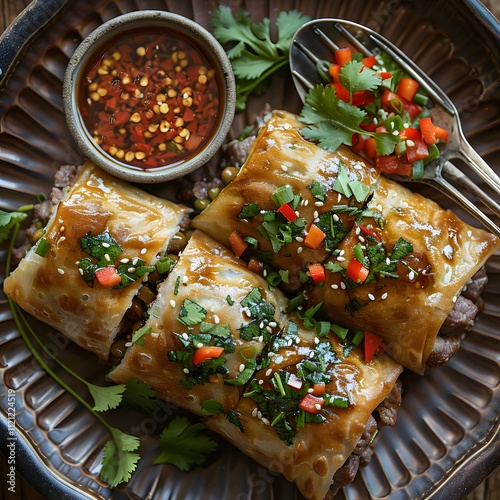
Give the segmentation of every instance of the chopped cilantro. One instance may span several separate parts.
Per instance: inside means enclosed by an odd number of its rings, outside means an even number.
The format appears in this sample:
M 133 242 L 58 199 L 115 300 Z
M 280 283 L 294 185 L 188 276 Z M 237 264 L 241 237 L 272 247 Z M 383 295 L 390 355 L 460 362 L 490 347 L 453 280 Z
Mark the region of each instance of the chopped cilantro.
M 190 299 L 185 299 L 183 302 L 178 319 L 179 322 L 187 326 L 192 326 L 202 322 L 207 315 L 207 311 L 201 306 L 195 302 Z
M 19 209 L 18 211 L 12 212 L 7 212 L 0 210 L 0 242 L 4 242 L 9 238 L 11 229 L 16 225 L 19 225 L 22 221 L 26 219 L 27 214 Z
M 204 414 L 208 415 L 222 413 L 224 412 L 224 409 L 222 405 L 218 402 L 212 399 L 211 400 L 207 400 L 202 402 L 201 405 L 201 409 Z
M 314 180 L 311 184 L 306 187 L 311 191 L 312 196 L 316 199 L 324 202 L 326 199 L 326 190 L 319 182 Z
M 145 335 L 151 333 L 151 327 L 149 327 L 143 326 L 134 332 L 132 336 L 132 343 L 142 346 L 144 345 L 145 341 Z
M 251 221 L 254 217 L 260 213 L 260 206 L 256 203 L 248 203 L 244 204 L 241 210 L 237 216 L 237 219 L 241 220 L 243 219 Z
M 125 406 L 135 408 L 135 409 L 151 411 L 155 408 L 156 404 L 155 398 L 156 394 L 154 390 L 147 384 L 140 382 L 135 378 L 128 381 L 123 396 L 122 404 Z

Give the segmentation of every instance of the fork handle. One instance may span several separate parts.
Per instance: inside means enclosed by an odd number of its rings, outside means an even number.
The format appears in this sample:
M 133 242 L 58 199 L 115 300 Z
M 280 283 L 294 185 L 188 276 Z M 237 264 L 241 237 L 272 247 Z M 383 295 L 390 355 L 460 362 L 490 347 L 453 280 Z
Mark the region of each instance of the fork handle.
M 457 155 L 472 167 L 475 172 L 480 176 L 483 181 L 487 184 L 500 196 L 500 178 L 496 173 L 482 158 L 469 143 L 464 136 L 463 133 L 460 133 L 460 147 L 458 151 L 456 151 Z

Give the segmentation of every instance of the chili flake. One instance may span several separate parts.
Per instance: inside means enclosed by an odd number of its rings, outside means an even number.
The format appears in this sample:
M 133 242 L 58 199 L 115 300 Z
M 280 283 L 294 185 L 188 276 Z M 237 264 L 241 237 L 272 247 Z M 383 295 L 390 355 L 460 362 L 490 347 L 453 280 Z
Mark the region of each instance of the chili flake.
M 220 77 L 201 47 L 194 46 L 175 33 L 166 34 L 155 30 L 144 33 L 134 33 L 117 38 L 109 43 L 107 49 L 88 68 L 80 90 L 79 104 L 84 122 L 95 142 L 106 152 L 117 160 L 139 169 L 157 168 L 180 163 L 195 155 L 199 146 L 215 132 L 220 113 Z

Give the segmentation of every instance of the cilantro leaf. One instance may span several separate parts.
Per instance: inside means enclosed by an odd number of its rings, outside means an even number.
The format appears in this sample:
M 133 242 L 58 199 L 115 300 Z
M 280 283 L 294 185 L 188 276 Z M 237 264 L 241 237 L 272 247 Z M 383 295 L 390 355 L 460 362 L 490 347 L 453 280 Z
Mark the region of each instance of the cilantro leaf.
M 126 434 L 115 428 L 111 428 L 112 435 L 113 439 L 105 444 L 103 451 L 102 467 L 100 473 L 100 477 L 112 487 L 116 487 L 120 483 L 128 481 L 136 467 L 141 455 L 132 452 L 138 448 L 140 443 L 137 437 Z
M 97 235 L 93 235 L 89 232 L 84 237 L 80 238 L 80 243 L 82 250 L 98 260 L 98 267 L 102 267 L 111 264 L 113 264 L 118 257 L 123 251 L 121 247 L 108 231 L 105 231 Z
M 342 68 L 339 75 L 339 79 L 341 83 L 349 92 L 351 96 L 356 92 L 366 90 L 376 90 L 382 81 L 381 76 L 377 75 L 375 71 L 367 67 L 360 61 L 353 61 L 347 62 Z
M 152 411 L 156 404 L 154 399 L 156 395 L 155 391 L 150 386 L 135 379 L 131 379 L 126 385 L 122 403 L 123 404 L 129 407 L 135 408 L 142 410 Z
M 0 242 L 6 241 L 9 237 L 11 229 L 17 224 L 20 224 L 27 217 L 26 213 L 18 211 L 12 212 L 7 212 L 0 210 Z
M 132 343 L 142 346 L 144 345 L 145 341 L 145 335 L 149 334 L 151 331 L 151 327 L 149 327 L 143 326 L 134 332 L 132 336 Z
M 207 415 L 214 414 L 223 413 L 224 409 L 222 405 L 218 402 L 212 399 L 211 400 L 207 400 L 202 402 L 201 405 L 202 412 Z
M 185 299 L 181 308 L 180 314 L 178 318 L 177 317 L 178 321 L 186 326 L 192 326 L 202 322 L 206 316 L 207 312 L 204 308 L 195 302 L 189 299 Z
M 231 63 L 236 79 L 237 103 L 237 110 L 241 111 L 246 108 L 246 101 L 251 94 L 260 94 L 265 90 L 269 76 L 288 63 L 288 58 L 292 37 L 296 30 L 310 18 L 295 10 L 288 12 L 282 11 L 276 19 L 277 41 L 273 42 L 271 38 L 271 24 L 269 18 L 265 18 L 258 24 L 252 23 L 248 13 L 240 9 L 234 18 L 229 6 L 220 6 L 213 13 L 210 21 L 215 38 L 223 45 L 227 45 L 226 51 Z
M 116 408 L 121 402 L 126 386 L 125 384 L 120 384 L 109 386 L 98 386 L 87 382 L 86 384 L 94 400 L 94 410 L 98 412 L 107 411 L 107 410 Z
M 162 432 L 160 439 L 161 452 L 152 464 L 168 463 L 173 464 L 183 471 L 188 471 L 195 465 L 200 465 L 206 460 L 207 456 L 215 452 L 217 448 L 217 443 L 209 436 L 202 433 L 207 427 L 201 423 L 191 424 L 186 417 L 175 417 Z

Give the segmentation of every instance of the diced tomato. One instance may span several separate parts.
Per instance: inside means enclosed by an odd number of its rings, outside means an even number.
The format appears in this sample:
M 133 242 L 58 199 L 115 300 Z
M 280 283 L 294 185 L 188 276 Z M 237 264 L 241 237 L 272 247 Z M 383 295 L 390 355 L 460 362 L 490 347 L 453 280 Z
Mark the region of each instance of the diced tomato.
M 392 73 L 384 71 L 380 71 L 375 74 L 379 76 L 383 79 L 382 80 L 390 79 L 392 77 Z
M 384 125 L 377 125 L 375 131 L 378 133 L 388 133 L 387 127 Z
M 277 212 L 281 213 L 289 222 L 291 222 L 298 218 L 298 215 L 288 203 L 283 203 L 277 210 Z
M 223 351 L 224 351 L 224 347 L 212 346 L 204 346 L 196 349 L 196 350 L 193 354 L 192 361 L 195 366 L 208 359 L 214 359 L 220 357 Z
M 371 68 L 376 64 L 376 60 L 375 56 L 371 55 L 373 56 L 364 57 L 362 60 L 363 65 L 369 68 Z
M 112 265 L 99 269 L 95 272 L 95 276 L 98 281 L 102 286 L 107 287 L 113 287 L 121 283 L 121 278 L 116 268 Z
M 309 274 L 315 283 L 319 283 L 325 281 L 326 277 L 325 270 L 324 266 L 320 263 L 314 263 L 309 265 L 308 270 Z
M 321 382 L 313 384 L 311 394 L 314 396 L 323 396 L 326 392 L 326 386 L 325 382 Z
M 422 118 L 419 122 L 420 128 L 424 142 L 428 145 L 435 144 L 439 140 L 447 143 L 448 137 L 448 131 L 437 126 L 433 124 L 431 117 Z
M 364 146 L 364 151 L 367 157 L 371 159 L 375 158 L 377 154 L 376 149 L 376 143 L 374 137 L 370 137 L 365 141 Z
M 365 363 L 369 363 L 381 345 L 383 341 L 383 339 L 377 335 L 374 334 L 368 331 L 364 331 L 364 357 Z
M 429 154 L 427 144 L 422 140 L 417 141 L 413 141 L 413 145 L 407 145 L 406 152 L 406 157 L 409 163 L 413 163 L 419 160 L 427 158 Z
M 396 174 L 400 163 L 399 158 L 395 155 L 375 155 L 375 167 L 381 172 L 388 174 Z
M 352 104 L 355 106 L 360 107 L 365 106 L 369 104 L 375 100 L 373 93 L 367 90 L 363 90 L 365 91 L 359 91 L 354 93 L 353 95 L 353 99 Z
M 318 414 L 321 410 L 321 409 L 324 404 L 323 398 L 316 397 L 309 393 L 307 393 L 302 399 L 299 404 L 299 408 L 309 413 L 314 414 Z
M 347 47 L 345 48 L 341 48 L 335 51 L 335 57 L 336 61 L 341 67 L 345 65 L 347 62 L 352 61 L 352 53 L 351 48 Z
M 354 257 L 349 263 L 346 272 L 346 276 L 353 281 L 357 283 L 363 283 L 369 275 L 369 269 L 363 266 L 361 262 Z
M 339 82 L 339 77 L 341 66 L 338 64 L 331 64 L 329 68 L 329 74 L 335 84 Z
M 397 88 L 396 93 L 400 96 L 405 99 L 409 102 L 412 102 L 417 92 L 419 87 L 419 83 L 413 79 L 408 77 L 403 77 L 400 81 Z
M 237 231 L 233 231 L 229 237 L 229 242 L 234 254 L 238 257 L 242 255 L 248 246 L 248 243 L 244 241 L 243 236 Z
M 287 383 L 288 386 L 298 391 L 300 391 L 302 387 L 303 383 L 302 379 L 293 373 L 290 373 Z
M 326 237 L 325 233 L 318 227 L 314 224 L 311 224 L 308 232 L 304 240 L 304 245 L 310 248 L 316 249 Z

